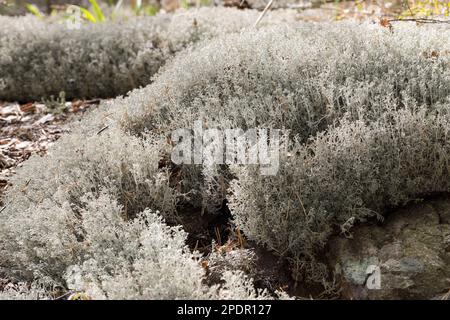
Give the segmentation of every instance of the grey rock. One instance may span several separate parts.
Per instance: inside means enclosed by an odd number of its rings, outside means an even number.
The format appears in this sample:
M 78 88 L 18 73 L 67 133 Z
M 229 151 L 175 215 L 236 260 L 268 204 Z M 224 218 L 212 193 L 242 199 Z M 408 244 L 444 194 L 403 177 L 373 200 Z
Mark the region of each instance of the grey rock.
M 342 297 L 349 299 L 436 299 L 448 297 L 450 290 L 450 198 L 440 198 L 419 203 L 411 204 L 400 210 L 390 213 L 382 225 L 376 224 L 355 226 L 352 230 L 352 239 L 336 236 L 331 239 L 327 260 L 342 288 Z M 379 288 L 376 288 L 376 270 L 379 270 Z

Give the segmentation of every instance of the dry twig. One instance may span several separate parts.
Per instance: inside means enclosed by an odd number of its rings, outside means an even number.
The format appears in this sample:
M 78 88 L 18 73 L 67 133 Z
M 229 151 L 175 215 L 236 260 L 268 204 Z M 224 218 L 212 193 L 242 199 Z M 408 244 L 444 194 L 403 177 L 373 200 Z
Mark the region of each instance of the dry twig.
M 258 24 L 262 19 L 267 12 L 271 7 L 274 1 L 275 0 L 270 0 L 268 4 L 266 6 L 261 14 L 258 18 L 254 25 L 255 29 L 256 28 Z

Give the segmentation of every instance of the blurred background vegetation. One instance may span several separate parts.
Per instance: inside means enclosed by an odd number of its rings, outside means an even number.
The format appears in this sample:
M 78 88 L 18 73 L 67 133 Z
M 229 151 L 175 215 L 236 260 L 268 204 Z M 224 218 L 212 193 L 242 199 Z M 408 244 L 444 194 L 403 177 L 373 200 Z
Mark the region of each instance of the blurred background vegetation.
M 26 8 L 30 5 L 34 5 L 42 13 L 49 15 L 53 12 L 64 10 L 70 5 L 75 5 L 86 8 L 92 7 L 92 1 L 86 0 L 0 0 L 0 14 L 17 15 L 22 15 L 31 11 Z M 160 0 L 95 0 L 96 3 L 103 8 L 113 7 L 119 4 L 120 6 L 132 8 L 135 7 L 145 7 L 149 6 L 160 7 Z
M 92 22 L 99 22 L 99 13 L 106 19 L 119 11 L 123 16 L 138 15 L 154 15 L 160 12 L 171 12 L 181 8 L 185 8 L 204 6 L 214 6 L 237 7 L 243 9 L 251 8 L 252 9 L 263 10 L 270 0 L 0 0 L 0 15 L 18 15 L 31 14 L 43 16 L 56 15 L 67 10 L 70 5 L 75 5 L 81 8 L 85 19 Z M 369 17 L 385 17 L 401 19 L 410 18 L 439 17 L 448 17 L 450 12 L 450 0 L 275 0 L 271 9 L 294 9 L 301 12 L 301 18 L 305 20 L 339 20 L 347 18 L 365 19 Z

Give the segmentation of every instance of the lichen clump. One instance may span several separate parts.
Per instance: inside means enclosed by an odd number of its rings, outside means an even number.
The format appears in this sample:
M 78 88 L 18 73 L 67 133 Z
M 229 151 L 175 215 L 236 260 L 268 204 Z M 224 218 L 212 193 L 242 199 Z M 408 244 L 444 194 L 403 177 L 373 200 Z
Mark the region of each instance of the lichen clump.
M 224 282 L 211 287 L 204 284 L 205 274 L 198 262 L 199 257 L 185 246 L 186 234 L 178 227 L 167 226 L 161 217 L 171 225 L 182 223 L 193 212 L 222 214 L 210 203 L 227 205 L 237 226 L 251 239 L 287 260 L 297 278 L 325 284 L 331 273 L 318 257 L 331 235 L 337 232 L 348 234 L 352 226 L 372 217 L 381 219 L 386 210 L 423 196 L 450 191 L 450 111 L 449 107 L 450 83 L 448 30 L 435 26 L 399 25 L 390 30 L 374 24 L 337 23 L 333 24 L 294 24 L 290 26 L 270 27 L 223 36 L 204 42 L 176 57 L 159 71 L 149 86 L 104 104 L 80 123 L 43 158 L 34 157 L 25 163 L 13 179 L 13 186 L 5 196 L 11 202 L 0 215 L 0 264 L 4 273 L 21 280 L 56 284 L 67 290 L 80 290 L 101 298 L 248 298 L 267 297 L 267 292 L 254 289 L 251 281 L 240 273 L 226 273 Z M 168 138 L 174 129 L 189 128 L 199 119 L 210 128 L 283 128 L 291 130 L 286 147 L 280 151 L 280 168 L 275 176 L 262 176 L 257 166 L 222 165 L 212 168 L 199 165 L 175 165 L 170 162 L 171 143 Z M 97 134 L 106 125 L 108 129 Z

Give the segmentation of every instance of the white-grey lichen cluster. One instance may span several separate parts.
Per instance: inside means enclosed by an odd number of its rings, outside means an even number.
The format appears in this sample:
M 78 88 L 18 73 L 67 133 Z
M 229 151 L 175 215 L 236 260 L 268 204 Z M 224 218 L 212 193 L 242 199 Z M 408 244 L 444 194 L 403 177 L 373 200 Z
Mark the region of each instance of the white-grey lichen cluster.
M 192 253 L 185 244 L 186 234 L 180 227 L 167 227 L 163 218 L 172 225 L 180 222 L 196 208 L 211 210 L 206 204 L 227 202 L 236 224 L 248 237 L 291 262 L 295 275 L 323 283 L 330 274 L 317 258 L 331 234 L 349 221 L 356 223 L 375 216 L 381 218 L 385 210 L 431 194 L 450 191 L 450 68 L 450 31 L 437 26 L 399 25 L 390 30 L 374 24 L 338 23 L 334 24 L 298 24 L 249 30 L 203 42 L 177 56 L 159 71 L 152 84 L 103 105 L 74 127 L 72 133 L 58 141 L 45 158 L 31 157 L 12 179 L 13 186 L 4 197 L 10 202 L 0 215 L 0 271 L 13 279 L 84 292 L 94 298 L 264 298 L 269 296 L 266 291 L 255 289 L 250 279 L 219 257 L 213 257 L 216 262 L 228 266 L 220 284 L 209 286 L 197 253 Z M 176 176 L 170 162 L 170 144 L 166 141 L 172 130 L 190 127 L 199 118 L 211 128 L 285 128 L 291 130 L 289 147 L 280 151 L 280 170 L 276 176 L 261 176 L 257 166 L 221 166 L 215 169 L 185 165 L 179 166 Z

